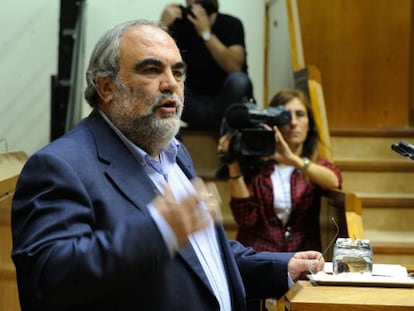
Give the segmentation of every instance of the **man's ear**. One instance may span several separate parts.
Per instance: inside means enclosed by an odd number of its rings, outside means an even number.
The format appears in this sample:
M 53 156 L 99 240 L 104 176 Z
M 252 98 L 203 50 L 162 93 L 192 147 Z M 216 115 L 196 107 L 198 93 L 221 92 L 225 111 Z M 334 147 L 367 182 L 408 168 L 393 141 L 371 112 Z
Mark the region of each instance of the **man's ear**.
M 96 81 L 97 81 L 96 85 L 96 89 L 99 96 L 104 104 L 107 104 L 111 102 L 113 98 L 113 95 L 115 91 L 115 86 L 113 78 L 109 77 L 97 77 Z

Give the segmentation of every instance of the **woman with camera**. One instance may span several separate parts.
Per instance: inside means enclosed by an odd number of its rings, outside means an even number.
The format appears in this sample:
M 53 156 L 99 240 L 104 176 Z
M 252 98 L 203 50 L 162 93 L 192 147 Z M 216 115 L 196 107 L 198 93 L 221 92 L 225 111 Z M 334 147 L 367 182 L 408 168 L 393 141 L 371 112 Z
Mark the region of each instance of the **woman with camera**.
M 317 151 L 319 137 L 314 118 L 309 102 L 301 91 L 292 89 L 285 89 L 276 94 L 270 102 L 270 107 L 276 107 L 282 105 L 291 112 L 291 121 L 286 125 L 271 127 L 264 125 L 268 129 L 274 131 L 276 146 L 274 154 L 266 158 L 259 170 L 253 165 L 254 171 L 247 164 L 240 165 L 239 158 L 228 164 L 229 177 L 231 196 L 230 206 L 238 226 L 237 240 L 246 245 L 261 251 L 296 251 L 308 249 L 321 250 L 321 242 L 319 226 L 320 200 L 323 189 L 340 189 L 342 182 L 341 171 L 328 160 L 318 156 Z M 227 151 L 233 134 L 227 134 L 220 138 L 219 151 Z

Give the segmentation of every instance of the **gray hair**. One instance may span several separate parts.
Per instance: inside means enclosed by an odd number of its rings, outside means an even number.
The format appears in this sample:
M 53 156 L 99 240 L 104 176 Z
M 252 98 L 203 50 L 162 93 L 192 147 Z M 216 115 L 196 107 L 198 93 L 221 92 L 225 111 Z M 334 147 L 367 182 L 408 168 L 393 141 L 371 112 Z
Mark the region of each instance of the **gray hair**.
M 117 25 L 107 31 L 99 40 L 96 44 L 92 52 L 86 72 L 86 81 L 87 85 L 84 94 L 86 100 L 92 108 L 96 107 L 98 103 L 98 95 L 96 89 L 96 85 L 97 77 L 112 77 L 117 83 L 117 76 L 119 69 L 119 45 L 123 34 L 132 27 L 139 26 L 153 26 L 164 30 L 166 30 L 156 23 L 148 20 L 140 19 L 138 20 L 132 20 Z

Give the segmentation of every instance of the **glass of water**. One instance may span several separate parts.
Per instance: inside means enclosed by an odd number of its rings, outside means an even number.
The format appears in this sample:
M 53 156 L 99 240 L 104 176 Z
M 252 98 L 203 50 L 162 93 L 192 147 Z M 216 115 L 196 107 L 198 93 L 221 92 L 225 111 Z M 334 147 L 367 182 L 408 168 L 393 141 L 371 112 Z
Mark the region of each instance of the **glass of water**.
M 333 255 L 333 273 L 336 275 L 347 273 L 345 274 L 353 274 L 370 275 L 372 274 L 373 260 L 373 254 L 371 244 L 369 240 L 365 239 L 359 239 L 353 240 L 350 238 L 338 238 L 335 243 Z

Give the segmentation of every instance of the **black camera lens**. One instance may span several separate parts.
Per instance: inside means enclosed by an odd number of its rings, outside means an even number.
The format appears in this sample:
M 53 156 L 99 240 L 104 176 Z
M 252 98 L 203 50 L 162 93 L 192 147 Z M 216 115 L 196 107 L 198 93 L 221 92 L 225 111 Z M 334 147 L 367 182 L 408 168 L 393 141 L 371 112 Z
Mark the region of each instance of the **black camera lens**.
M 261 129 L 244 129 L 241 133 L 241 138 L 240 155 L 243 156 L 255 157 L 256 156 L 261 157 L 268 156 L 272 155 L 275 151 L 275 141 L 274 132 L 269 130 Z

